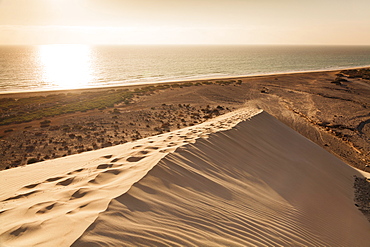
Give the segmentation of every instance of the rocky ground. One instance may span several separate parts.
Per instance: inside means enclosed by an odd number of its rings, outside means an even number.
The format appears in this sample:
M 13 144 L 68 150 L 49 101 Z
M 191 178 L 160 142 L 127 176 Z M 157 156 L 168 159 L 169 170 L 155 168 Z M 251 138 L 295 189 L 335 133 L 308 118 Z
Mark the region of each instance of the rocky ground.
M 354 179 L 355 179 L 354 183 L 355 195 L 355 205 L 367 218 L 370 223 L 370 179 L 363 178 L 355 176 Z

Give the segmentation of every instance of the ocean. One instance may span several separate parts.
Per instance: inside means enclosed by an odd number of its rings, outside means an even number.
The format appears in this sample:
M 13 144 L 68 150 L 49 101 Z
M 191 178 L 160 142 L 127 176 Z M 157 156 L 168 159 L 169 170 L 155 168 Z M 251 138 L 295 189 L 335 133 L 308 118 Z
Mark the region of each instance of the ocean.
M 292 72 L 330 70 L 354 67 L 370 66 L 370 46 L 163 46 L 96 46 L 74 45 L 43 45 L 39 46 L 0 46 L 0 93 L 19 91 L 34 91 L 100 87 L 171 81 L 228 77 Z

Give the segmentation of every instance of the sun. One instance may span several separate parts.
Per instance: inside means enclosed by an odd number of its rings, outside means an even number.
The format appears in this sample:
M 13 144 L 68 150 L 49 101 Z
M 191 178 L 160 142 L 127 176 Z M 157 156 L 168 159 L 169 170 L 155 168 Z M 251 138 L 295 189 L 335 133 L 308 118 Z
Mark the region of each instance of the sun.
M 49 83 L 51 87 L 57 87 L 63 89 L 71 89 L 85 87 L 93 80 L 92 72 L 91 49 L 89 46 L 81 45 L 43 45 L 39 47 L 39 57 L 43 71 L 42 78 L 43 82 Z

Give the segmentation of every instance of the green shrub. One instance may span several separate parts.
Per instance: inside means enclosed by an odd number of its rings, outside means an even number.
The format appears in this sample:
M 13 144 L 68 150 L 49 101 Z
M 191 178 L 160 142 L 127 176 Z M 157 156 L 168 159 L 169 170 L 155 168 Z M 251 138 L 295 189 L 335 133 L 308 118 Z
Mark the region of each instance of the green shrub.
M 182 86 L 186 87 L 190 87 L 194 85 L 194 84 L 190 82 L 185 82 L 187 83 L 183 83 Z
M 112 90 L 107 91 L 87 92 L 80 94 L 70 94 L 72 93 L 64 94 L 52 95 L 45 97 L 40 96 L 36 97 L 22 98 L 17 101 L 9 99 L 1 100 L 0 102 L 6 102 L 1 105 L 0 109 L 7 114 L 2 115 L 6 117 L 0 117 L 0 125 L 4 125 L 14 123 L 28 122 L 34 120 L 55 116 L 68 113 L 72 113 L 81 111 L 82 112 L 95 109 L 103 109 L 114 106 L 116 104 L 123 102 L 127 105 L 131 100 L 134 94 L 135 93 L 125 90 L 116 91 Z M 51 122 L 48 119 L 40 123 L 41 125 L 45 126 Z

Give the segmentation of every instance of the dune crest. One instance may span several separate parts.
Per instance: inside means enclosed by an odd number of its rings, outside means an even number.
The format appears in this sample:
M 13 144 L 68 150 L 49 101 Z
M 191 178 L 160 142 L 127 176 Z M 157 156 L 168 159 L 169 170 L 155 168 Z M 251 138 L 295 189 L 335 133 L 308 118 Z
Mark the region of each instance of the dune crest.
M 353 175 L 362 176 L 359 172 L 286 126 L 265 112 L 261 112 L 249 121 L 242 122 L 232 129 L 212 134 L 208 139 L 199 139 L 193 144 L 181 147 L 165 157 L 142 179 L 131 187 L 128 192 L 112 200 L 106 211 L 100 213 L 95 221 L 72 246 L 266 246 L 368 246 L 370 242 L 370 224 L 356 207 L 353 200 Z
M 195 142 L 200 138 L 206 138 L 212 133 L 230 129 L 240 122 L 262 112 L 256 109 L 248 110 L 244 109 L 224 115 L 206 122 L 202 124 L 116 146 L 94 151 L 43 162 L 0 172 L 0 246 L 70 246 L 96 219 L 100 213 L 105 211 L 110 204 L 111 200 L 127 192 L 133 184 L 141 179 L 163 158 L 180 147 Z

